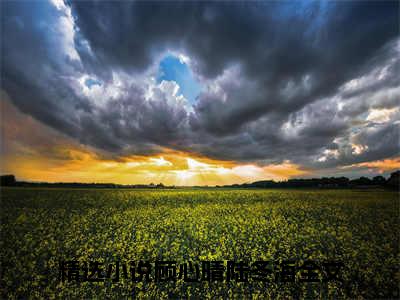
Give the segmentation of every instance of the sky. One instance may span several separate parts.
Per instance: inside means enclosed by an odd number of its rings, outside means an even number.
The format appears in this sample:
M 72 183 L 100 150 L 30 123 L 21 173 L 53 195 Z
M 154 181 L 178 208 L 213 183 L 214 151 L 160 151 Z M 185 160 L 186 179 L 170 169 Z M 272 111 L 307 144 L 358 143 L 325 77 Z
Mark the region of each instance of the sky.
M 362 176 L 388 175 L 400 167 L 400 74 L 399 1 L 346 1 L 184 2 L 74 1 L 53 0 L 49 1 L 1 1 L 1 117 L 0 174 L 12 173 L 20 180 L 59 182 L 110 182 L 127 184 L 162 183 L 170 185 L 214 185 L 251 182 L 259 180 L 337 176 L 357 177 Z

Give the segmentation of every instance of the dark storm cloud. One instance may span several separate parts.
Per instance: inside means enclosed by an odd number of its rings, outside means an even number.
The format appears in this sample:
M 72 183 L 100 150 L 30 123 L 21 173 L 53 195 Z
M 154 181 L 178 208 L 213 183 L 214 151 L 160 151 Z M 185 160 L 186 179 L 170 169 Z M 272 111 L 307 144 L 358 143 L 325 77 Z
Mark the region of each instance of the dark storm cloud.
M 84 99 L 77 98 L 61 76 L 64 75 L 73 74 L 74 70 L 60 53 L 58 46 L 60 42 L 57 36 L 48 34 L 56 22 L 57 16 L 52 9 L 38 2 L 30 2 L 27 8 L 27 3 L 21 2 L 3 2 L 2 8 L 2 87 L 11 97 L 20 110 L 31 115 L 46 124 L 68 134 L 73 135 L 79 130 L 76 126 L 75 111 L 86 105 Z
M 317 151 L 329 145 L 335 137 L 345 133 L 349 126 L 345 121 L 338 118 L 333 108 L 325 107 L 323 103 L 317 103 L 317 104 L 304 110 L 292 115 L 284 124 L 282 120 L 282 115 L 276 115 L 270 114 L 248 124 L 237 134 L 224 137 L 212 137 L 208 136 L 205 140 L 212 141 L 212 143 L 207 145 L 201 151 L 216 158 L 221 156 L 221 153 L 226 156 L 237 160 L 258 161 L 266 163 L 271 163 L 277 161 L 283 161 L 290 158 L 302 163 L 309 162 L 309 157 Z
M 256 99 L 251 95 L 243 95 L 229 100 L 229 108 L 221 110 L 222 103 L 213 100 L 211 95 L 205 95 L 200 98 L 198 119 L 212 132 L 228 132 L 233 128 L 272 110 L 279 110 L 285 113 L 294 111 L 317 98 L 334 92 L 339 85 L 357 74 L 382 46 L 397 35 L 397 2 L 318 3 L 254 3 L 160 2 L 155 4 L 146 2 L 94 3 L 80 1 L 71 3 L 77 16 L 77 24 L 102 61 L 123 68 L 144 69 L 152 60 L 152 55 L 168 47 L 181 49 L 194 58 L 200 74 L 206 77 L 214 77 L 222 73 L 227 66 L 234 63 L 242 65 L 245 75 L 255 82 L 252 89 L 259 89 Z M 301 84 L 306 75 L 310 76 L 310 88 L 286 102 L 279 92 L 291 80 L 294 85 Z M 240 87 L 231 92 L 236 94 L 240 93 Z M 226 123 L 226 128 L 221 128 L 220 123 Z M 212 126 L 213 121 L 219 123 Z
M 376 133 L 371 133 L 365 123 L 356 137 L 353 131 L 355 122 L 372 108 L 394 108 L 398 102 L 399 64 L 398 53 L 398 1 L 296 2 L 126 2 L 85 1 L 69 2 L 62 10 L 46 2 L 2 2 L 2 87 L 19 109 L 46 124 L 84 143 L 116 154 L 149 153 L 164 147 L 197 152 L 216 158 L 243 161 L 278 162 L 289 159 L 296 163 L 321 167 L 388 157 L 396 154 L 396 125 L 393 117 Z M 169 100 L 164 87 L 152 87 L 150 95 L 144 78 L 161 54 L 167 50 L 183 53 L 191 59 L 190 66 L 205 88 L 189 111 L 180 104 Z M 364 77 L 386 64 L 383 80 L 364 79 L 362 84 L 344 88 L 350 80 Z M 96 94 L 93 89 L 84 93 L 77 80 L 86 76 L 97 78 L 102 90 Z M 368 150 L 356 156 L 351 153 L 351 143 L 357 142 L 368 146 Z M 338 150 L 337 156 L 315 163 L 325 149 Z M 73 27 L 66 33 L 60 19 L 69 17 Z M 386 143 L 376 142 L 382 136 L 389 136 Z M 348 110 L 339 109 L 339 104 Z
M 78 94 L 71 86 L 71 81 L 85 71 L 85 64 L 91 64 L 83 61 L 87 56 L 82 56 L 79 62 L 65 55 L 63 47 L 62 34 L 57 27 L 57 23 L 60 13 L 51 4 L 43 2 L 24 3 L 20 2 L 6 2 L 2 5 L 4 17 L 3 22 L 2 48 L 3 76 L 2 87 L 10 96 L 20 110 L 33 116 L 44 123 L 79 140 L 80 142 L 113 152 L 119 152 L 125 147 L 134 152 L 150 153 L 159 144 L 163 145 L 173 140 L 179 125 L 186 116 L 183 108 L 170 107 L 163 102 L 145 101 L 142 88 L 135 85 L 124 87 L 127 96 L 111 101 L 104 107 L 98 107 L 84 96 Z M 91 73 L 101 69 L 101 65 L 95 65 L 90 69 Z M 91 61 L 99 62 L 96 57 L 90 56 Z M 89 52 L 88 47 L 82 42 L 84 50 Z M 124 121 L 127 125 L 120 126 L 120 121 Z M 96 75 L 101 77 L 102 73 L 97 71 Z M 112 69 L 104 67 L 102 71 Z M 131 126 L 134 122 L 138 126 Z
M 362 145 L 368 146 L 368 148 L 362 153 L 358 155 L 354 155 L 352 148 L 348 146 L 348 145 L 342 148 L 337 159 L 332 158 L 323 163 L 314 163 L 314 167 L 323 168 L 335 167 L 339 165 L 350 165 L 368 161 L 381 160 L 387 158 L 393 158 L 399 155 L 399 150 L 400 146 L 399 142 L 400 138 L 399 134 L 400 132 L 400 127 L 398 123 L 394 124 L 375 125 L 370 127 L 356 135 L 354 141 Z

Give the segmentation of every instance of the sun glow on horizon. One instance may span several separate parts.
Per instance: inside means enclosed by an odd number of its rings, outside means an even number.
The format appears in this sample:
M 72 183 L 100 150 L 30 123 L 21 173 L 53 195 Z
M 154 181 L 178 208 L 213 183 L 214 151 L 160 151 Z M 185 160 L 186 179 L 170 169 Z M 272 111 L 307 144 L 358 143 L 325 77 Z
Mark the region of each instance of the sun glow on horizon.
M 2 162 L 0 173 L 14 174 L 18 180 L 45 182 L 87 182 L 129 184 L 140 184 L 161 183 L 165 185 L 186 186 L 198 185 L 205 186 L 237 184 L 262 180 L 284 180 L 295 177 L 313 176 L 313 171 L 287 160 L 277 164 L 269 164 L 245 163 L 213 159 L 194 153 L 182 152 L 165 148 L 151 155 L 112 155 L 81 144 L 74 140 L 42 124 L 31 117 L 19 112 L 7 101 L 0 102 L 3 113 L 2 131 L 4 142 L 1 146 Z M 381 173 L 400 167 L 398 158 L 368 162 L 342 167 L 341 170 L 374 170 Z M 354 151 L 361 150 L 355 147 Z
M 242 165 L 233 162 L 213 160 L 208 158 L 194 156 L 190 154 L 178 152 L 169 152 L 153 156 L 139 156 L 121 157 L 117 159 L 104 159 L 93 153 L 80 149 L 70 149 L 65 153 L 70 159 L 59 161 L 53 161 L 39 156 L 34 158 L 30 157 L 15 159 L 12 166 L 5 167 L 16 175 L 19 180 L 58 182 L 88 182 L 130 184 L 139 184 L 162 183 L 166 185 L 186 186 L 193 185 L 219 185 L 249 182 L 269 179 L 280 180 L 289 178 L 286 174 L 302 175 L 306 173 L 297 166 L 288 162 L 278 165 L 269 165 L 262 167 L 251 164 Z
M 3 163 L 1 167 L 1 173 L 12 173 L 20 180 L 45 182 L 87 182 L 133 184 L 139 184 L 162 183 L 166 185 L 186 186 L 191 185 L 219 185 L 249 182 L 267 179 L 281 180 L 296 175 L 301 175 L 307 173 L 298 166 L 287 161 L 280 164 L 261 166 L 254 164 L 243 164 L 232 161 L 225 161 L 208 158 L 194 153 L 188 153 L 164 148 L 152 155 L 126 155 L 114 156 L 83 145 L 72 139 L 55 131 L 32 118 L 20 112 L 9 102 L 2 99 L 1 104 L 5 119 L 1 122 L 4 141 L 12 141 L 1 145 Z

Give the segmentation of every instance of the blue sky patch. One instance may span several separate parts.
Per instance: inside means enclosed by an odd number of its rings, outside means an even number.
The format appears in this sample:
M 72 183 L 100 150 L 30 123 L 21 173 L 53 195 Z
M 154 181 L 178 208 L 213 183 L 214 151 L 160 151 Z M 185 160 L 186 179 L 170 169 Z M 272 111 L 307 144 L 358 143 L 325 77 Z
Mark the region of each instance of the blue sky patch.
M 167 81 L 174 81 L 178 84 L 180 88 L 180 92 L 190 103 L 194 103 L 201 90 L 201 86 L 194 77 L 192 72 L 186 64 L 181 62 L 178 58 L 172 55 L 167 55 L 160 63 L 159 68 L 159 72 L 157 78 L 157 82 L 159 83 L 164 80 Z
M 101 82 L 97 80 L 91 78 L 87 78 L 85 81 L 85 85 L 90 89 L 93 85 L 97 85 L 101 86 Z

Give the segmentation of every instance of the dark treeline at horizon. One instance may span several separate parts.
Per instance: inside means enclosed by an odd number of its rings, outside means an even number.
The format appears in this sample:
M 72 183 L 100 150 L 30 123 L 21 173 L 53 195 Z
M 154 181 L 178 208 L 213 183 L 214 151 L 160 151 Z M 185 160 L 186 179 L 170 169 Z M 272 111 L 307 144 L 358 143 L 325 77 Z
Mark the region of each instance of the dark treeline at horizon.
M 242 184 L 222 185 L 211 186 L 217 188 L 371 188 L 378 187 L 396 189 L 400 189 L 400 170 L 397 170 L 390 175 L 387 179 L 381 175 L 376 176 L 371 179 L 367 177 L 362 177 L 355 179 L 350 179 L 346 177 L 329 177 L 305 179 L 291 179 L 283 181 L 265 180 Z M 153 188 L 157 189 L 170 188 L 179 188 L 179 186 L 167 186 L 161 183 L 157 184 L 133 184 L 97 183 L 62 182 L 48 183 L 50 182 L 37 182 L 17 181 L 14 175 L 2 175 L 0 178 L 0 186 L 21 187 L 54 187 L 77 188 Z M 200 186 L 203 187 L 210 187 L 208 186 Z

